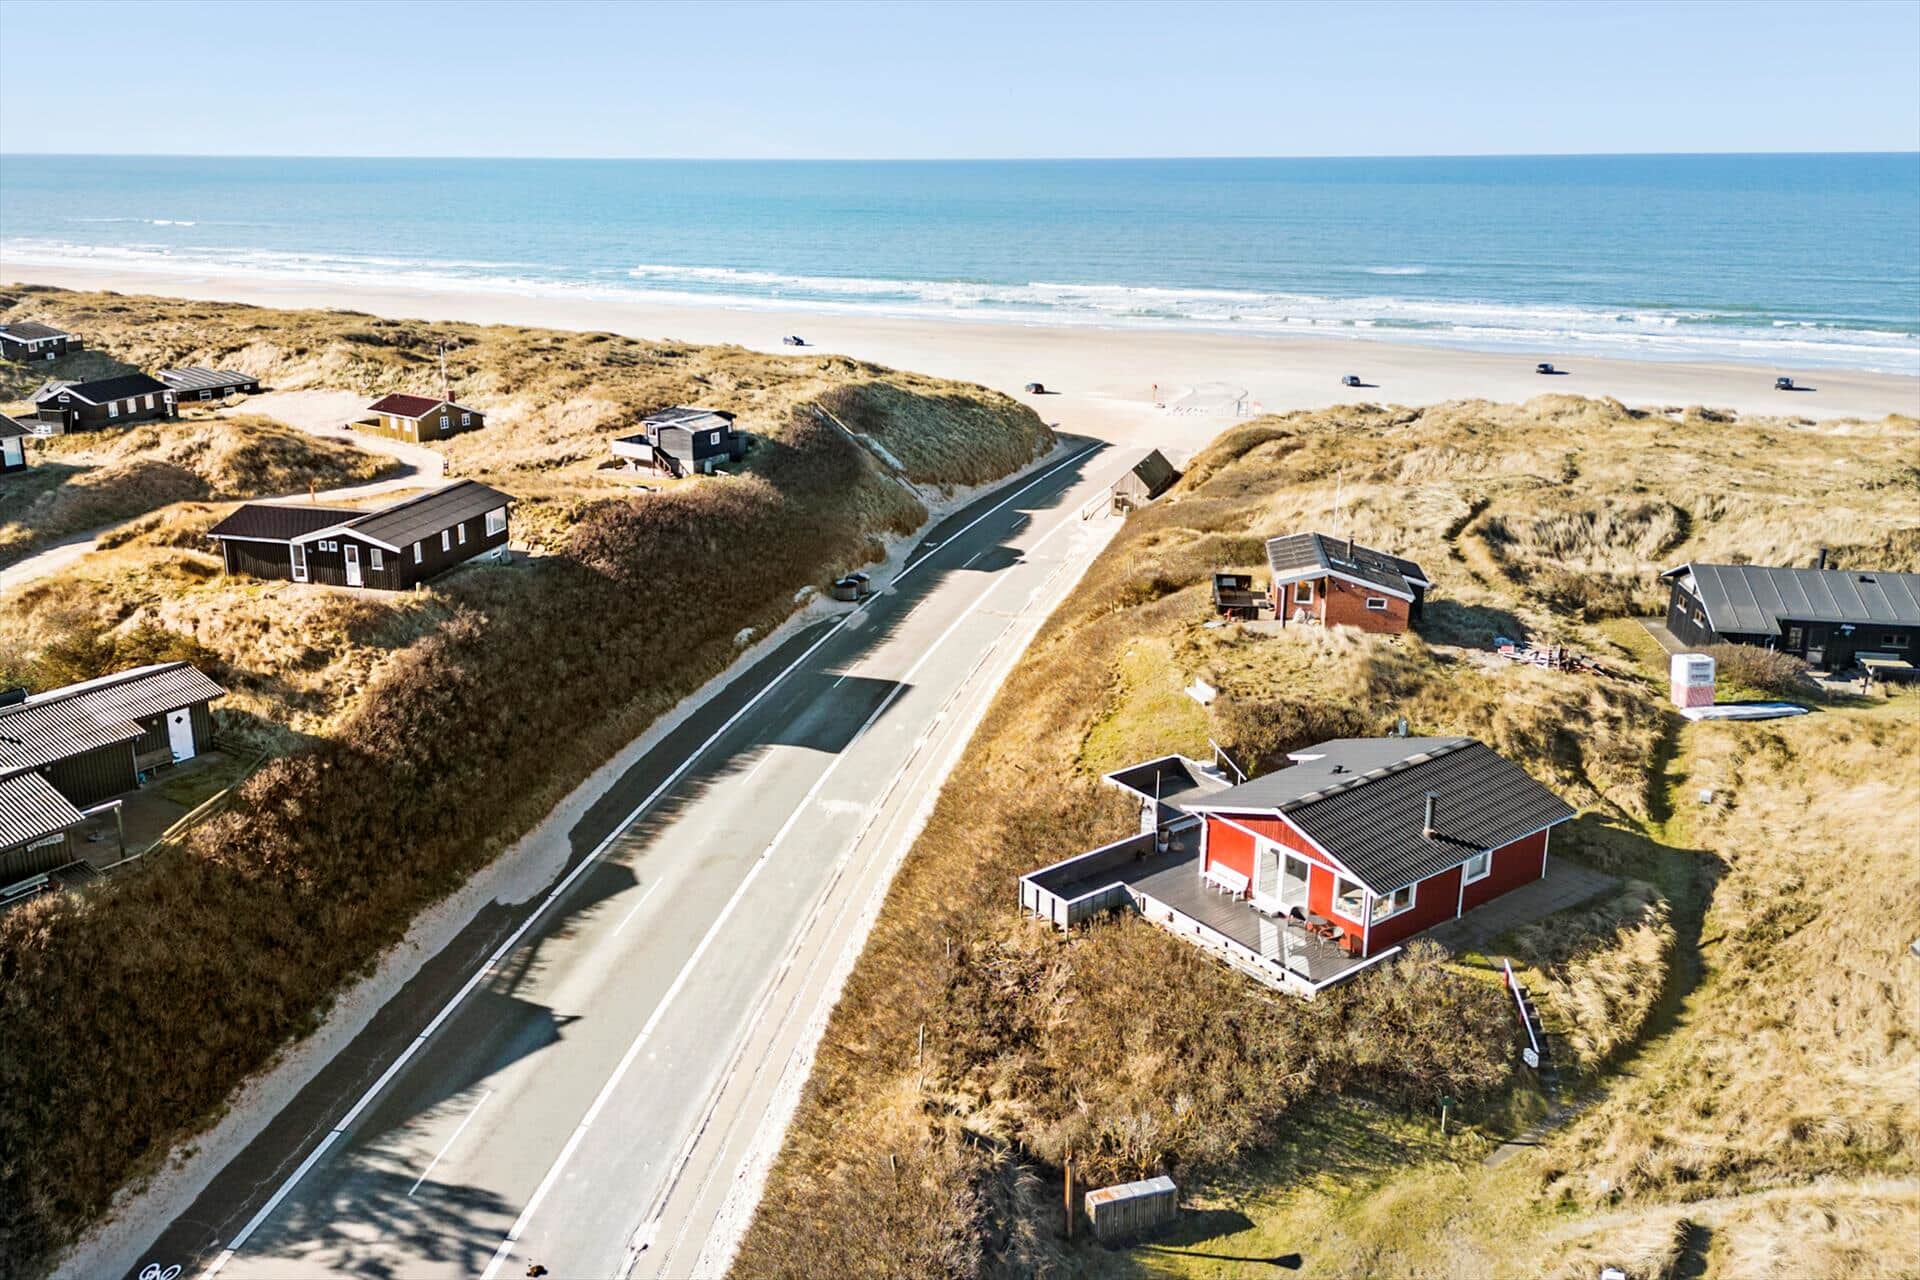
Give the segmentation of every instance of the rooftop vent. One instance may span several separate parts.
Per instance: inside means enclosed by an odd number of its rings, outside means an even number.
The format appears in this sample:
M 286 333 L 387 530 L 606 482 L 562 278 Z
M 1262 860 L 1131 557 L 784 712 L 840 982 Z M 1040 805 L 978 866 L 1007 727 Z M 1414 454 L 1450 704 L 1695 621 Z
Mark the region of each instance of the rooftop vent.
M 1425 794 L 1422 838 L 1430 841 L 1435 837 L 1436 831 L 1435 826 L 1437 793 L 1429 791 Z

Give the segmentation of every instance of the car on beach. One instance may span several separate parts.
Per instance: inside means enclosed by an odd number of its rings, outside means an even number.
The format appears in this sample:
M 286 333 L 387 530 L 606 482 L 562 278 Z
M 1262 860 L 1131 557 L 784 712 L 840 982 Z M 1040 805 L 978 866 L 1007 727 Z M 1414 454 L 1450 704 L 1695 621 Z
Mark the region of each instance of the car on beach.
M 1041 395 L 1046 394 L 1046 389 L 1043 383 L 1035 381 L 1026 383 L 1024 388 L 1025 394 L 1036 395 Z
M 1552 375 L 1559 372 L 1551 362 L 1542 362 L 1535 365 L 1536 373 L 1542 375 Z
M 1780 376 L 1775 378 L 1774 389 L 1785 391 L 1791 391 L 1797 389 L 1795 382 L 1791 377 L 1785 376 Z
M 1359 376 L 1352 374 L 1347 374 L 1342 377 L 1341 381 L 1343 386 L 1350 387 L 1361 387 L 1363 384 Z
M 804 339 L 797 335 L 787 335 L 782 338 L 783 345 L 798 347 L 803 347 L 807 345 Z

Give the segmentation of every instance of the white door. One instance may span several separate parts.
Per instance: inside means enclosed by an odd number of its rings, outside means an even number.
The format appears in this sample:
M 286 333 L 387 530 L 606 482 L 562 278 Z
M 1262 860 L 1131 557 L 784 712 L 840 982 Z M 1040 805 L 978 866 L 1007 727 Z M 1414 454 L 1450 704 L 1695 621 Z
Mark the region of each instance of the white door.
M 348 586 L 359 587 L 363 585 L 358 546 L 350 542 L 342 544 L 346 582 Z
M 168 713 L 169 742 L 173 758 L 176 762 L 190 759 L 197 755 L 189 709 L 181 708 Z
M 23 460 L 23 449 L 22 442 L 17 438 L 10 437 L 0 442 L 0 459 L 8 466 L 19 466 Z
M 292 579 L 297 582 L 308 582 L 308 570 L 305 543 L 292 543 L 291 551 Z

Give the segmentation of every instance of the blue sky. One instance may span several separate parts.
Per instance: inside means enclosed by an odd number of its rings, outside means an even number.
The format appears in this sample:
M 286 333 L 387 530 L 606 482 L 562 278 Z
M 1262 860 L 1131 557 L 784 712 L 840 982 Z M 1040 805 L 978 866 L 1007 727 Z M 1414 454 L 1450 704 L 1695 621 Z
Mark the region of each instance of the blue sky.
M 875 4 L 171 3 L 4 2 L 0 27 L 0 151 L 308 155 L 815 157 L 958 157 L 1456 154 L 1920 149 L 1920 0 L 1875 3 L 1549 4 Z

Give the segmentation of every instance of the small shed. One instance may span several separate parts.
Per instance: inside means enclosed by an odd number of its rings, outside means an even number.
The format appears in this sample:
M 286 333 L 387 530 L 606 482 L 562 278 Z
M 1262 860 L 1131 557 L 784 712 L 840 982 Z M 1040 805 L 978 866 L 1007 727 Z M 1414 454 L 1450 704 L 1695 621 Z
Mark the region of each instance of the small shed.
M 1111 490 L 1114 509 L 1125 510 L 1144 505 L 1161 495 L 1179 480 L 1181 474 L 1158 449 L 1153 449 L 1113 485 Z
M 735 415 L 729 412 L 693 406 L 675 406 L 643 417 L 640 432 L 615 439 L 610 447 L 615 456 L 626 460 L 631 468 L 643 468 L 679 478 L 691 474 L 711 474 L 721 462 L 738 462 L 745 456 L 748 434 L 734 427 Z
M 1212 598 L 1216 613 L 1224 617 L 1254 621 L 1267 601 L 1266 593 L 1254 591 L 1252 574 L 1217 572 L 1212 575 Z
M 392 392 L 373 403 L 364 411 L 368 416 L 349 424 L 356 428 L 414 442 L 442 439 L 461 432 L 483 429 L 485 422 L 485 414 L 449 399 Z
M 69 352 L 83 349 L 82 342 L 66 331 L 37 321 L 11 321 L 0 324 L 0 358 L 20 362 L 52 360 Z

